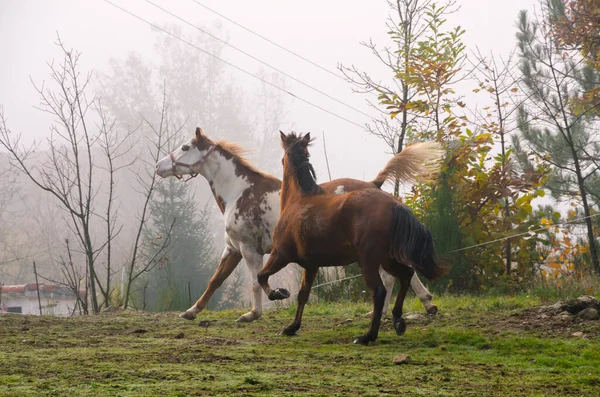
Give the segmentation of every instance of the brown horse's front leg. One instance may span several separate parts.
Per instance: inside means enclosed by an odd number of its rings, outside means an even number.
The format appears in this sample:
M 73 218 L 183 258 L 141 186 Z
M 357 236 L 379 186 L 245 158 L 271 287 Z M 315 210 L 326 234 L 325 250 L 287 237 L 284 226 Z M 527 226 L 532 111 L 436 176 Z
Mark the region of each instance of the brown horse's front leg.
M 308 300 L 310 293 L 311 288 L 314 281 L 318 272 L 318 268 L 312 268 L 306 269 L 304 271 L 300 289 L 298 295 L 298 304 L 296 313 L 294 321 L 291 325 L 285 328 L 282 332 L 283 335 L 293 336 L 301 326 L 301 321 L 304 307 Z
M 377 339 L 382 314 L 386 295 L 386 289 L 379 275 L 379 264 L 370 264 L 365 260 L 360 260 L 361 272 L 367 286 L 370 290 L 374 306 L 372 314 L 371 323 L 369 328 L 365 334 L 355 339 L 353 343 L 367 345 Z
M 272 289 L 268 282 L 269 277 L 284 268 L 289 262 L 281 257 L 277 252 L 273 251 L 264 267 L 257 275 L 258 282 L 267 296 L 269 300 L 280 300 L 289 298 L 290 294 L 287 289 L 281 288 Z

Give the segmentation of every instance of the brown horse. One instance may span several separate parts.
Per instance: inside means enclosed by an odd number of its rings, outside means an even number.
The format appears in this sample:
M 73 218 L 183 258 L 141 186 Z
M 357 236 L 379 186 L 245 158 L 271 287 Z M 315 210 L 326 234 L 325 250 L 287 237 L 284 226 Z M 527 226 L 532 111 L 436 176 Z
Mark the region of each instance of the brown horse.
M 284 170 L 281 193 L 281 214 L 274 231 L 272 252 L 266 264 L 258 275 L 258 282 L 271 301 L 288 298 L 290 293 L 283 288 L 271 289 L 268 278 L 292 262 L 299 264 L 304 270 L 298 297 L 298 304 L 294 322 L 283 330 L 283 334 L 294 335 L 300 327 L 303 310 L 319 268 L 325 266 L 342 266 L 358 262 L 365 282 L 370 290 L 374 306 L 371 324 L 367 332 L 356 339 L 353 343 L 367 344 L 377 338 L 386 293 L 386 289 L 379 274 L 379 266 L 398 279 L 401 287 L 392 312 L 394 327 L 398 335 L 402 335 L 407 327 L 401 313 L 403 304 L 415 268 L 430 280 L 442 274 L 443 268 L 438 264 L 431 233 L 420 223 L 408 208 L 402 205 L 390 195 L 378 189 L 370 188 L 337 195 L 325 192 L 315 181 L 314 170 L 308 159 L 309 153 L 310 134 L 302 135 L 280 133 L 285 153 L 283 160 Z

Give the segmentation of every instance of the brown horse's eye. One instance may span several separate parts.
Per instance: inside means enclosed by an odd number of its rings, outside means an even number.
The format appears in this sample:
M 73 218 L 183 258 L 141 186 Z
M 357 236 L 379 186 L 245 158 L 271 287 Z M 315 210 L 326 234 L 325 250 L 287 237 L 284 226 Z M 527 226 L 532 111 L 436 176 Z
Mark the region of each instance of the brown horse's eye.
M 189 145 L 183 145 L 181 149 L 184 151 L 188 151 L 190 147 Z

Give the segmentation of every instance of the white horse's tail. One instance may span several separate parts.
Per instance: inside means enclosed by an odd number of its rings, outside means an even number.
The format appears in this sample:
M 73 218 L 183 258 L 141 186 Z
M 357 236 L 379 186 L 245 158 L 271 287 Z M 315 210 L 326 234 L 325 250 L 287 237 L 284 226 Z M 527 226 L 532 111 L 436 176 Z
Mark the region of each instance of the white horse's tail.
M 444 152 L 439 143 L 435 142 L 424 142 L 413 144 L 407 147 L 392 158 L 372 182 L 379 188 L 387 181 L 393 181 L 397 180 L 406 183 L 410 183 L 428 178 L 439 171 L 440 167 L 440 160 L 442 159 Z

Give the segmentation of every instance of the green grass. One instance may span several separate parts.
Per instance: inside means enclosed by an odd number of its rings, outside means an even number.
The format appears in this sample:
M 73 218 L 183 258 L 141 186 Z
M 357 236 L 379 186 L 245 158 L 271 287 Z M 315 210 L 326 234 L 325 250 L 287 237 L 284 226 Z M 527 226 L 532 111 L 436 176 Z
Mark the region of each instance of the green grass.
M 267 311 L 260 321 L 249 324 L 234 323 L 242 310 L 202 313 L 199 320 L 213 320 L 208 328 L 179 319 L 176 314 L 127 313 L 74 318 L 61 318 L 9 315 L 0 316 L 0 396 L 53 395 L 93 396 L 282 395 L 337 395 L 378 396 L 382 395 L 441 396 L 600 396 L 600 321 L 588 323 L 545 324 L 529 316 L 527 309 L 541 304 L 540 300 L 522 295 L 517 297 L 446 297 L 436 300 L 441 312 L 437 317 L 409 320 L 406 334 L 401 337 L 395 335 L 389 319 L 384 321 L 377 343 L 368 347 L 352 345 L 352 340 L 367 328 L 369 305 L 344 303 L 311 305 L 306 308 L 303 326 L 296 337 L 282 337 L 277 333 L 292 320 L 294 308 Z M 392 364 L 393 356 L 402 353 L 411 355 L 410 363 L 398 366 Z M 409 299 L 404 310 L 422 313 L 422 307 L 416 299 Z M 573 338 L 570 333 L 583 331 L 586 338 Z

